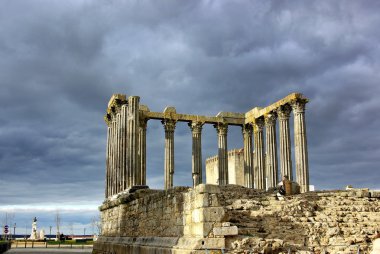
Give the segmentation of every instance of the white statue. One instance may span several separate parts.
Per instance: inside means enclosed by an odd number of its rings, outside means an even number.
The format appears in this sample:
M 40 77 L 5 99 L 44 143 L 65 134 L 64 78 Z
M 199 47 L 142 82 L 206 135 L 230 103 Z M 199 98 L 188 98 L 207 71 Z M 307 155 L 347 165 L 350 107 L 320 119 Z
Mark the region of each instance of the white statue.
M 38 239 L 37 230 L 37 221 L 36 217 L 34 217 L 32 225 L 32 231 L 30 237 L 31 240 L 36 240 Z
M 45 238 L 45 233 L 43 229 L 41 231 L 40 229 L 39 238 L 40 240 L 44 240 Z

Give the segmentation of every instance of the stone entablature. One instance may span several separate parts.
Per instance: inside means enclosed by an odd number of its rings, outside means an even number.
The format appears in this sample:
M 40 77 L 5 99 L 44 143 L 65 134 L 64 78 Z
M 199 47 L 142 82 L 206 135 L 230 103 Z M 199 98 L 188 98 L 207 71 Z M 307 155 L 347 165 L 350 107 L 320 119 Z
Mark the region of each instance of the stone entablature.
M 286 196 L 284 201 L 277 200 L 274 193 L 233 185 L 221 186 L 200 184 L 194 188 L 182 187 L 175 187 L 169 190 L 137 190 L 132 193 L 122 193 L 112 200 L 108 200 L 101 206 L 103 226 L 102 235 L 94 246 L 93 254 L 130 253 L 211 253 L 244 253 L 248 252 L 261 253 L 270 246 L 275 253 L 288 253 L 289 249 L 294 253 L 321 253 L 325 251 L 332 253 L 347 253 L 360 251 L 366 253 L 371 247 L 371 240 L 379 229 L 380 213 L 380 193 L 366 190 L 328 191 L 310 192 L 292 196 Z
M 192 133 L 192 170 L 193 186 L 202 183 L 202 129 L 204 124 L 213 124 L 217 133 L 218 143 L 218 158 L 217 162 L 218 172 L 218 185 L 224 185 L 237 182 L 229 179 L 230 174 L 229 170 L 227 137 L 229 125 L 241 126 L 244 146 L 243 162 L 244 172 L 241 180 L 244 186 L 251 188 L 264 189 L 277 186 L 279 165 L 281 166 L 281 175 L 289 174 L 290 180 L 294 180 L 300 184 L 301 192 L 308 192 L 309 176 L 307 144 L 305 117 L 305 104 L 309 101 L 302 94 L 294 93 L 264 108 L 254 108 L 246 113 L 221 112 L 214 116 L 207 116 L 184 114 L 177 113 L 175 107 L 168 107 L 162 112 L 151 112 L 147 106 L 140 104 L 140 98 L 136 96 L 128 96 L 121 94 L 114 94 L 109 101 L 105 120 L 108 126 L 107 135 L 106 185 L 105 197 L 108 198 L 132 187 L 146 184 L 146 134 L 149 120 L 161 120 L 165 133 L 165 148 L 164 181 L 165 190 L 173 187 L 175 151 L 174 145 L 175 127 L 178 122 L 187 122 Z M 289 121 L 291 110 L 294 116 L 295 164 L 296 180 L 292 175 L 292 166 Z M 276 124 L 279 120 L 279 132 L 280 152 L 277 154 L 277 145 Z

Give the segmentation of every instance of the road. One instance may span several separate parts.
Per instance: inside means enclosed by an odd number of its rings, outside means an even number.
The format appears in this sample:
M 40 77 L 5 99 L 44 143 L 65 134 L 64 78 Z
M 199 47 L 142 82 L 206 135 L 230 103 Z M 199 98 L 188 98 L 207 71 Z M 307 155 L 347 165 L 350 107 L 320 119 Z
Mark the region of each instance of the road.
M 14 248 L 4 253 L 9 254 L 25 254 L 29 253 L 42 254 L 57 254 L 76 253 L 92 253 L 92 248 L 84 249 L 69 249 L 47 248 Z

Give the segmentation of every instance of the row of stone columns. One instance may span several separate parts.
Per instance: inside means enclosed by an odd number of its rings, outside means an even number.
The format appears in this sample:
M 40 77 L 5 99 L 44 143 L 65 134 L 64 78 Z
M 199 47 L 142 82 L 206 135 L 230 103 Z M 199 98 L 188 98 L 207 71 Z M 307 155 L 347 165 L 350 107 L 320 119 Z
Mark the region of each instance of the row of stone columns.
M 111 112 L 107 116 L 106 121 L 108 125 L 107 136 L 106 173 L 106 189 L 105 193 L 106 197 L 112 196 L 133 186 L 146 184 L 146 123 L 145 119 L 139 120 L 139 96 L 130 96 L 127 101 L 119 101 L 112 107 Z
M 171 119 L 163 119 L 162 122 L 165 132 L 165 150 L 164 173 L 164 188 L 168 189 L 173 187 L 174 163 L 174 133 L 176 121 Z M 192 132 L 192 169 L 193 187 L 201 183 L 202 183 L 202 155 L 201 140 L 202 128 L 204 123 L 200 122 L 190 122 L 189 126 Z
M 252 136 L 249 125 L 243 126 L 244 148 L 244 171 L 246 187 L 254 187 L 258 189 L 262 189 L 274 187 L 278 184 L 278 172 L 276 122 L 277 118 L 279 119 L 280 145 L 280 154 L 281 176 L 287 175 L 289 180 L 293 180 L 292 170 L 291 149 L 289 122 L 290 113 L 293 108 L 294 116 L 294 134 L 295 148 L 296 170 L 296 180 L 300 186 L 302 192 L 309 191 L 309 181 L 308 158 L 305 119 L 305 107 L 306 101 L 297 100 L 289 104 L 282 105 L 277 109 L 270 112 L 263 117 L 257 118 L 253 124 L 254 136 L 254 149 L 255 153 L 254 160 L 254 167 L 252 167 L 251 158 L 252 153 L 251 144 Z M 263 139 L 264 127 L 266 136 L 265 153 L 264 152 L 264 143 Z
M 292 108 L 294 115 L 294 133 L 295 143 L 296 177 L 302 192 L 308 191 L 309 180 L 305 118 L 305 101 L 296 100 L 290 104 L 283 105 L 262 117 L 257 118 L 253 123 L 244 125 L 242 129 L 244 144 L 244 180 L 246 187 L 262 189 L 276 186 L 278 182 L 278 170 L 276 125 L 277 117 L 279 120 L 280 154 L 281 176 L 288 175 L 289 179 L 293 181 L 289 119 Z M 146 136 L 147 120 L 139 112 L 139 96 L 130 96 L 127 101 L 112 108 L 112 112 L 108 115 L 107 148 L 106 195 L 108 197 L 133 186 L 146 184 Z M 162 121 L 165 131 L 165 150 L 164 183 L 165 189 L 173 188 L 174 162 L 174 132 L 177 121 L 166 117 Z M 195 121 L 189 123 L 192 134 L 192 170 L 193 186 L 202 183 L 202 151 L 201 138 L 203 123 Z M 228 185 L 228 156 L 227 139 L 228 123 L 217 123 L 213 125 L 217 129 L 218 143 L 218 185 Z M 254 137 L 254 157 L 252 149 L 252 133 Z M 265 127 L 266 143 L 264 147 L 264 126 Z M 175 108 L 170 110 L 175 113 Z

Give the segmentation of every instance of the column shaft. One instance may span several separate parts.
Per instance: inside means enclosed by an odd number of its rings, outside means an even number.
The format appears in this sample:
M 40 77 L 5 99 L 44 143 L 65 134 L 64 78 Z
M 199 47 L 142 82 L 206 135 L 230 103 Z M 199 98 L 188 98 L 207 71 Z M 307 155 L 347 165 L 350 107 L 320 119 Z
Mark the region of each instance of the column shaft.
M 112 142 L 111 149 L 112 147 L 111 156 L 111 195 L 112 195 L 116 194 L 115 187 L 115 178 L 116 180 L 115 173 L 116 169 L 115 165 L 116 157 L 116 124 L 115 115 L 113 115 L 112 124 Z
M 244 149 L 244 179 L 245 187 L 252 188 L 253 186 L 253 169 L 252 148 L 252 125 L 248 124 L 247 124 L 242 127 L 243 137 Z
M 110 138 L 111 132 L 111 128 L 109 127 L 109 123 L 107 123 L 107 140 L 106 157 L 106 170 L 105 193 L 105 197 L 108 198 L 109 196 L 110 178 L 110 150 L 111 152 L 110 146 L 111 142 Z
M 138 148 L 139 126 L 139 96 L 129 96 L 128 99 L 128 105 L 127 124 L 128 132 L 127 130 L 128 142 L 128 154 L 127 158 L 129 175 L 128 176 L 129 187 L 135 186 L 135 185 L 139 184 L 140 180 L 140 173 L 138 153 Z
M 116 161 L 116 193 L 119 193 L 121 190 L 120 186 L 121 178 L 121 117 L 120 113 L 117 113 L 116 118 Z
M 267 114 L 265 117 L 266 135 L 266 168 L 267 184 L 266 188 L 276 187 L 278 182 L 278 165 L 277 152 L 276 129 L 276 118 L 277 118 L 276 114 L 272 112 L 273 113 Z
M 292 105 L 294 116 L 294 131 L 295 149 L 296 171 L 296 175 L 297 181 L 300 186 L 301 192 L 305 192 L 309 191 L 309 176 L 308 161 L 307 140 L 306 136 L 305 109 L 305 105 L 307 101 L 294 101 Z
M 146 135 L 147 123 L 147 119 L 140 119 L 139 136 L 139 156 L 140 164 L 139 162 L 140 167 L 140 171 L 141 179 L 140 185 L 146 185 Z
M 228 180 L 228 158 L 227 137 L 228 125 L 223 123 L 220 123 L 215 125 L 216 130 L 217 128 L 218 140 L 218 175 L 219 173 L 218 180 L 218 184 L 221 185 L 227 185 L 229 181 Z
M 202 158 L 201 139 L 201 135 L 203 123 L 199 122 L 190 122 L 189 125 L 191 129 L 192 133 L 192 167 L 193 187 L 197 185 L 202 183 Z
M 263 132 L 264 120 L 260 118 L 256 120 L 254 126 L 254 134 L 255 156 L 255 168 L 254 173 L 255 187 L 258 189 L 265 189 L 266 187 L 265 183 L 266 181 L 264 158 L 264 151 Z
M 120 125 L 121 137 L 120 136 L 121 144 L 121 158 L 120 163 L 121 163 L 120 167 L 120 171 L 121 183 L 120 182 L 121 187 L 121 191 L 123 191 L 128 188 L 127 166 L 127 162 L 126 158 L 127 154 L 127 134 L 126 130 L 127 122 L 127 114 L 128 106 L 124 104 L 124 105 L 121 106 L 121 121 Z
M 165 134 L 165 155 L 164 176 L 165 174 L 164 185 L 165 189 L 169 189 L 173 187 L 174 164 L 174 136 L 175 124 L 176 124 L 175 120 L 169 119 L 164 119 L 166 120 L 162 120 L 163 126 L 164 124 Z
M 291 141 L 290 136 L 289 119 L 291 111 L 291 107 L 290 106 L 286 104 L 286 105 L 280 107 L 277 111 L 278 116 L 279 120 L 280 145 L 280 152 L 281 174 L 281 178 L 286 175 L 286 177 L 287 175 L 289 180 L 293 181 L 292 163 L 291 154 Z

